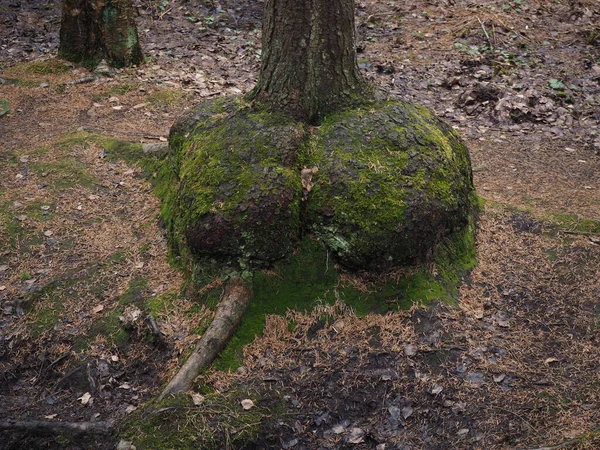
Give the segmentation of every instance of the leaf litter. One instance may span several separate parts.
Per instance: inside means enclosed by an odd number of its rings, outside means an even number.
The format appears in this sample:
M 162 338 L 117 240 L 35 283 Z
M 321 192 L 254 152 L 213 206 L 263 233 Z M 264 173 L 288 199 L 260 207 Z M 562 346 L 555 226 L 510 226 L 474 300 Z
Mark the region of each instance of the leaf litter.
M 366 0 L 356 2 L 361 65 L 368 78 L 404 99 L 432 107 L 463 135 L 471 150 L 476 184 L 488 204 L 480 219 L 478 240 L 479 264 L 462 288 L 458 310 L 440 305 L 425 314 L 418 308 L 385 316 L 358 317 L 342 303 L 306 313 L 290 311 L 287 317 L 267 317 L 264 334 L 244 350 L 244 370 L 232 374 L 210 371 L 200 381 L 220 390 L 252 384 L 267 398 L 275 388 L 290 393 L 290 405 L 300 426 L 264 420 L 265 436 L 274 435 L 291 448 L 393 446 L 512 449 L 554 444 L 583 434 L 600 421 L 596 374 L 598 370 L 598 247 L 592 236 L 556 234 L 556 226 L 514 225 L 524 217 L 513 208 L 525 209 L 543 224 L 548 214 L 567 213 L 575 217 L 599 220 L 597 194 L 600 144 L 597 45 L 593 39 L 599 14 L 597 2 L 509 2 L 490 0 L 391 4 Z M 71 352 L 74 338 L 83 335 L 96 318 L 114 310 L 117 301 L 140 271 L 148 281 L 147 296 L 179 291 L 182 277 L 166 265 L 164 236 L 156 224 L 158 203 L 133 168 L 97 157 L 104 151 L 91 141 L 68 150 L 90 168 L 98 185 L 55 191 L 48 183 L 55 174 L 50 170 L 32 171 L 33 163 L 50 165 L 60 160 L 60 148 L 39 155 L 33 150 L 55 143 L 65 133 L 84 129 L 132 141 L 163 142 L 173 121 L 185 106 L 206 97 L 247 92 L 255 82 L 258 63 L 260 5 L 231 3 L 230 12 L 204 30 L 185 18 L 193 6 L 182 5 L 159 14 L 149 4 L 141 4 L 142 41 L 153 63 L 89 83 L 68 85 L 63 93 L 55 87 L 88 76 L 85 70 L 71 66 L 65 74 L 31 76 L 44 90 L 2 83 L 2 94 L 11 111 L 0 119 L 1 158 L 15 156 L 18 165 L 1 164 L 3 187 L 0 200 L 8 205 L 8 214 L 26 235 L 44 236 L 44 243 L 17 241 L 13 250 L 0 249 L 3 317 L 2 338 L 11 361 L 0 362 L 11 386 L 28 379 L 18 397 L 10 389 L 1 410 L 3 417 L 18 418 L 30 413 L 55 420 L 85 420 L 75 412 L 85 391 L 95 398 L 85 409 L 103 417 L 125 415 L 141 404 L 177 368 L 179 355 L 196 342 L 192 330 L 202 323 L 209 310 L 189 316 L 190 300 L 179 299 L 156 319 L 171 348 L 157 359 L 154 348 L 132 342 L 127 350 L 114 348 L 107 336 L 98 335 L 74 361 Z M 0 28 L 0 60 L 8 62 L 0 76 L 17 63 L 54 51 L 58 41 L 58 9 L 22 5 L 1 17 L 12 25 Z M 31 335 L 29 315 L 20 303 L 26 289 L 37 289 L 84 272 L 87 265 L 116 256 L 123 259 L 97 271 L 106 288 L 98 294 L 85 287 L 67 297 L 62 321 L 36 338 Z M 81 390 L 66 400 L 57 392 L 45 397 L 45 403 L 33 402 L 40 392 L 71 383 L 88 372 L 98 381 L 95 392 Z M 439 323 L 441 339 L 425 336 L 415 322 Z M 29 52 L 31 30 L 44 24 L 50 32 Z M 315 335 L 307 332 L 325 314 L 335 318 Z M 593 436 L 576 444 L 581 448 L 598 448 Z M 52 204 L 43 219 L 30 212 Z M 110 388 L 121 393 L 121 399 L 104 397 Z M 48 307 L 42 300 L 32 309 L 36 313 Z M 104 309 L 90 315 L 90 305 L 104 305 Z M 0 227 L 0 241 L 8 242 L 7 230 Z M 331 424 L 314 420 L 327 412 Z M 307 173 L 305 190 L 313 187 Z

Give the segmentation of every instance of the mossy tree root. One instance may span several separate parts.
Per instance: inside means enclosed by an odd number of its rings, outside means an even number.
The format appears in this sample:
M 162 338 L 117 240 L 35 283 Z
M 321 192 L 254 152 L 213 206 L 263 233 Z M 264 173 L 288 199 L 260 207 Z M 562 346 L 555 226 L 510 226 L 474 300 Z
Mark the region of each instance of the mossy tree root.
M 251 282 L 246 281 L 238 277 L 233 277 L 226 282 L 223 294 L 212 322 L 201 338 L 194 351 L 176 375 L 169 383 L 156 400 L 160 401 L 171 394 L 186 392 L 192 388 L 193 382 L 200 371 L 205 368 L 214 360 L 230 339 L 240 322 L 252 298 Z

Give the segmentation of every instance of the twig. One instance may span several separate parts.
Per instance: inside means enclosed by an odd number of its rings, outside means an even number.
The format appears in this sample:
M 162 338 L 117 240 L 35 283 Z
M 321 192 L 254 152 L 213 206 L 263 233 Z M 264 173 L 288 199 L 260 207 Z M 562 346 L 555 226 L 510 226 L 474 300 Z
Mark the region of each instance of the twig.
M 151 329 L 152 335 L 156 338 L 158 346 L 164 346 L 165 342 L 161 331 L 155 319 L 151 314 L 147 314 L 147 319 Z
M 480 24 L 486 38 L 490 47 L 490 51 L 493 51 L 494 49 L 494 45 L 488 34 L 484 24 L 480 19 L 478 16 L 477 19 Z
M 55 433 L 59 433 L 65 431 L 71 431 L 81 433 L 106 433 L 110 432 L 113 426 L 113 422 L 61 422 L 39 421 L 0 421 L 0 430 L 16 430 L 38 432 L 43 431 Z
M 82 78 L 64 83 L 63 85 L 67 86 L 68 85 L 73 85 L 82 84 L 95 81 L 97 78 L 94 76 L 88 76 Z

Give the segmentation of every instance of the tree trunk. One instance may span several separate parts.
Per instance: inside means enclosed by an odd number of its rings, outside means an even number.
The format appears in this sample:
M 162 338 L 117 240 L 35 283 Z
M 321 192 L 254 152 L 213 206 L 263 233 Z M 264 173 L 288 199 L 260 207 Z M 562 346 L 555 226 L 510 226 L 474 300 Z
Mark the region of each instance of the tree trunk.
M 266 0 L 263 22 L 262 45 L 262 65 L 257 85 L 250 95 L 250 99 L 255 99 L 275 109 L 282 110 L 297 119 L 316 123 L 326 114 L 341 107 L 357 104 L 369 93 L 368 86 L 361 76 L 356 60 L 354 20 L 354 0 Z
M 123 67 L 140 63 L 143 59 L 134 18 L 135 10 L 131 0 L 64 0 L 60 36 L 59 57 L 81 64 L 92 70 L 102 59 L 106 59 L 107 63 L 114 67 Z

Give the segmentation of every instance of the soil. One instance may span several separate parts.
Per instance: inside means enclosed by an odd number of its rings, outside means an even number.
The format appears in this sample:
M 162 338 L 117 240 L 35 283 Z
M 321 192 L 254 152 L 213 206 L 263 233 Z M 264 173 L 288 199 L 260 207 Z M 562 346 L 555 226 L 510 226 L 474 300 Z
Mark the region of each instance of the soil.
M 478 266 L 463 283 L 458 307 L 440 305 L 360 318 L 341 304 L 268 318 L 264 333 L 245 349 L 242 369 L 232 374 L 211 369 L 199 381 L 222 393 L 243 386 L 253 388 L 266 405 L 284 393 L 284 418 L 266 415 L 250 448 L 463 449 L 600 448 L 600 199 L 600 7 L 595 0 L 456 0 L 357 1 L 359 64 L 365 77 L 402 99 L 429 106 L 461 133 L 470 149 L 478 192 L 486 202 L 478 223 Z M 121 421 L 155 395 L 175 371 L 180 357 L 194 343 L 210 312 L 182 290 L 183 276 L 167 262 L 167 245 L 158 219 L 159 204 L 142 168 L 105 144 L 108 137 L 131 142 L 162 142 L 176 117 L 201 99 L 246 93 L 254 86 L 260 61 L 260 24 L 262 1 L 138 1 L 140 38 L 147 58 L 145 65 L 93 77 L 84 69 L 56 60 L 61 5 L 45 1 L 0 0 L 0 243 L 0 416 L 2 421 Z M 10 431 L 0 444 L 2 448 L 115 448 L 119 437 L 32 436 Z M 147 312 L 156 315 L 162 338 L 155 337 Z

